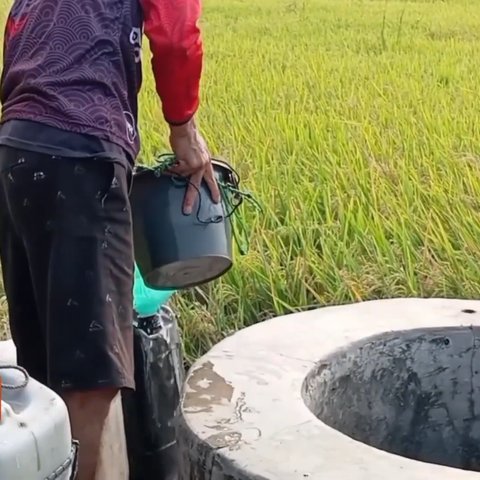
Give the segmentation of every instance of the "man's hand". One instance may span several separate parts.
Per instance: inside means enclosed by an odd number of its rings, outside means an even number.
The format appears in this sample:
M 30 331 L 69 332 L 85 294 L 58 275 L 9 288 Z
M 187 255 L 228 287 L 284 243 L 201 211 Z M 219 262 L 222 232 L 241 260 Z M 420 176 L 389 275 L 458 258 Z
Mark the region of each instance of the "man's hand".
M 183 212 L 188 215 L 191 214 L 193 206 L 198 195 L 202 179 L 204 179 L 210 191 L 212 199 L 217 204 L 220 200 L 220 191 L 215 177 L 210 155 L 205 141 L 198 131 L 193 119 L 186 124 L 179 126 L 170 126 L 170 143 L 177 162 L 175 166 L 168 170 L 169 172 L 189 178 L 189 185 L 187 189 L 183 206 Z

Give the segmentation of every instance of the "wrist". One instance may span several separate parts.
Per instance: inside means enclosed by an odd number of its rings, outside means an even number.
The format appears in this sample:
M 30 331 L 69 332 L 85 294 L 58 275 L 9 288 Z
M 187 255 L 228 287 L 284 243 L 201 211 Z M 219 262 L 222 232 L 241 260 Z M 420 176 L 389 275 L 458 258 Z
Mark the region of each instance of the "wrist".
M 192 118 L 185 123 L 179 125 L 175 124 L 169 124 L 170 131 L 171 135 L 180 136 L 186 136 L 191 134 L 192 132 L 196 131 L 196 126 L 194 118 Z

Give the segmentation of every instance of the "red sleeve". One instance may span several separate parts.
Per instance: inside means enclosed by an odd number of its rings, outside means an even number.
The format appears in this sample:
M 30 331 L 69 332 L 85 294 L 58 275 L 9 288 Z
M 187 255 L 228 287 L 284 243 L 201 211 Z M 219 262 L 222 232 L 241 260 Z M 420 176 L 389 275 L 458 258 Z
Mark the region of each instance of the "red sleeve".
M 199 105 L 199 87 L 202 70 L 203 54 L 203 48 L 200 30 L 197 24 L 201 13 L 201 0 L 141 0 L 144 18 L 144 31 L 149 40 L 152 53 L 152 65 L 157 91 L 162 103 L 163 113 L 166 121 L 171 124 L 180 124 L 185 123 L 193 117 Z

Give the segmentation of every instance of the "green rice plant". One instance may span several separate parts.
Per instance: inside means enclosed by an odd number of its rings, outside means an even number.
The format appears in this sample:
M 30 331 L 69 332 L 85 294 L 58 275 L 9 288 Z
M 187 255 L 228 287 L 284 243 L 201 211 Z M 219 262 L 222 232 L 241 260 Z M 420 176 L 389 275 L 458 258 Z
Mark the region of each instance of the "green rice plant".
M 265 208 L 261 215 L 246 207 L 242 212 L 251 232 L 250 252 L 245 256 L 235 255 L 235 266 L 227 275 L 209 285 L 177 295 L 174 302 L 181 319 L 187 357 L 193 360 L 226 335 L 270 317 L 317 306 L 398 296 L 477 298 L 479 289 L 480 231 L 480 96 L 478 92 L 480 13 L 477 0 L 424 1 L 378 0 L 205 0 L 202 24 L 206 51 L 199 122 L 213 154 L 226 159 L 239 170 L 243 186 L 253 192 Z M 149 162 L 157 152 L 168 151 L 167 137 L 148 64 L 150 53 L 145 45 L 145 82 L 141 97 L 140 123 L 143 145 L 140 161 Z

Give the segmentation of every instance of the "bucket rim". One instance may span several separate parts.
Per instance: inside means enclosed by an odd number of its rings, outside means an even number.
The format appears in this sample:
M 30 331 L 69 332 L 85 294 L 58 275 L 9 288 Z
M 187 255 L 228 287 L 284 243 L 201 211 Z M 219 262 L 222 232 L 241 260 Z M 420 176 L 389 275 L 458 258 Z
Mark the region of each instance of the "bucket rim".
M 226 160 L 216 157 L 211 157 L 211 163 L 216 167 L 222 168 L 231 172 L 236 172 L 232 165 L 229 164 Z M 156 167 L 155 165 L 149 165 L 141 163 L 137 163 L 133 168 L 134 173 L 139 173 L 151 171 L 154 171 Z
M 225 160 L 217 157 L 211 157 L 211 162 L 215 170 L 219 170 L 228 176 L 228 182 L 237 187 L 240 183 L 240 178 L 237 171 Z M 133 169 L 133 175 L 136 176 L 151 173 L 155 174 L 155 165 L 136 164 Z M 165 175 L 166 176 L 175 176 L 162 172 L 159 176 Z
M 212 165 L 222 168 L 231 172 L 234 172 L 234 168 L 225 160 L 217 157 L 211 157 L 211 161 Z
M 147 282 L 150 275 L 153 271 L 148 274 L 146 274 L 144 278 L 145 286 L 150 289 L 155 289 L 159 291 L 173 290 L 178 291 L 197 287 L 208 284 L 220 278 L 229 272 L 233 267 L 234 263 L 232 257 L 227 255 L 204 255 L 204 257 L 219 257 L 228 260 L 228 266 L 224 269 L 213 275 L 201 281 L 188 282 L 180 286 L 173 287 L 169 286 L 155 287 L 150 286 Z

